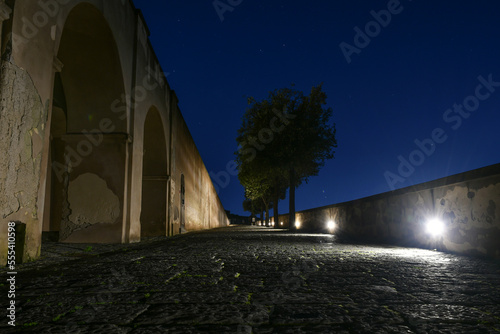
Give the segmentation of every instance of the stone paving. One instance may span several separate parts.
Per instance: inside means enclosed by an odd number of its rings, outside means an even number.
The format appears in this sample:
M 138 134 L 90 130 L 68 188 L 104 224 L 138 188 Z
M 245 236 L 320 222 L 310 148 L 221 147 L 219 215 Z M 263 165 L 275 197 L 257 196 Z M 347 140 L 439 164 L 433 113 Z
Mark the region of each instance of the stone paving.
M 466 257 L 419 249 L 351 244 L 329 235 L 296 234 L 256 227 L 230 227 L 216 230 L 191 233 L 167 239 L 161 238 L 131 245 L 80 245 L 44 244 L 41 261 L 18 266 L 16 280 L 16 327 L 9 326 L 5 317 L 0 326 L 0 333 L 30 332 L 43 333 L 341 333 L 500 333 L 500 262 Z M 7 296 L 7 284 L 3 283 L 2 295 Z M 7 272 L 3 267 L 1 273 L 5 277 Z

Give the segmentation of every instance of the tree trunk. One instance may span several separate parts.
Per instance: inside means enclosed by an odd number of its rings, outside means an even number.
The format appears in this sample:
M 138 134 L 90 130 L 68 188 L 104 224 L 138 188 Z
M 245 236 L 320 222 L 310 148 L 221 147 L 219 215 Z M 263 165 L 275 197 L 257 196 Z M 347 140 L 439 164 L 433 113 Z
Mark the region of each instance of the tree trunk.
M 269 227 L 270 226 L 269 217 L 269 204 L 266 204 L 266 227 Z
M 279 229 L 277 228 L 281 228 L 281 227 L 279 219 L 278 205 L 279 199 L 279 194 L 278 194 L 276 195 L 275 195 L 273 211 L 274 215 L 274 224 L 275 222 L 274 228 Z
M 269 203 L 265 201 L 265 200 L 262 196 L 262 203 L 264 204 L 265 212 L 265 223 L 263 222 L 266 227 L 269 226 Z
M 295 171 L 293 167 L 291 167 L 290 170 L 290 179 L 289 200 L 289 229 L 293 231 L 297 230 L 296 229 L 295 222 Z
M 260 221 L 262 226 L 264 223 L 264 219 L 263 221 L 264 215 L 263 209 L 260 214 Z

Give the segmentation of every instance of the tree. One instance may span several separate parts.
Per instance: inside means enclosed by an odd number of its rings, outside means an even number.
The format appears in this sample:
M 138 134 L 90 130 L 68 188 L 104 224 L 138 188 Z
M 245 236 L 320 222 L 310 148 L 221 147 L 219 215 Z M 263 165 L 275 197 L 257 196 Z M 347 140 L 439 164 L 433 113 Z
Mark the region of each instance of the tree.
M 263 171 L 255 165 L 245 165 L 240 168 L 238 176 L 241 184 L 245 187 L 245 197 L 253 202 L 260 202 L 260 204 L 253 203 L 254 206 L 261 207 L 266 211 L 265 225 L 269 227 L 269 210 L 272 204 L 271 199 L 272 190 L 269 183 L 267 181 L 264 171 Z
M 271 178 L 270 183 L 271 181 L 272 187 L 271 185 L 270 191 L 272 195 L 273 203 L 273 208 L 275 227 L 276 229 L 281 228 L 280 224 L 278 207 L 279 209 L 279 201 L 286 198 L 286 192 L 288 185 L 287 179 L 285 175 L 278 169 Z
M 324 165 L 326 160 L 334 157 L 334 150 L 337 146 L 335 124 L 330 124 L 332 115 L 332 109 L 326 107 L 326 94 L 322 89 L 322 84 L 312 88 L 309 97 L 295 91 L 284 90 L 277 91 L 275 95 L 277 99 L 286 101 L 289 112 L 297 117 L 283 131 L 279 158 L 284 168 L 288 168 L 289 185 L 290 215 L 289 220 L 291 229 L 295 229 L 295 189 L 303 182 L 307 182 L 309 177 L 316 176 Z
M 309 177 L 317 175 L 326 160 L 334 157 L 334 150 L 337 146 L 335 124 L 331 124 L 332 109 L 326 107 L 326 94 L 322 89 L 322 84 L 312 88 L 308 97 L 299 91 L 292 88 L 284 88 L 270 92 L 268 97 L 262 101 L 257 101 L 253 98 L 249 99 L 250 106 L 243 118 L 242 126 L 239 130 L 237 140 L 240 149 L 236 152 L 240 181 L 246 189 L 249 198 L 273 198 L 276 209 L 283 189 L 289 188 L 290 212 L 290 228 L 295 230 L 295 189 L 303 182 L 307 182 Z
M 261 221 L 263 218 L 263 212 L 265 209 L 261 201 L 257 199 L 257 201 L 246 198 L 243 203 L 243 209 L 251 213 L 252 218 L 257 217 L 258 214 L 262 215 L 261 216 Z
M 240 145 L 240 149 L 236 153 L 236 159 L 239 169 L 238 177 L 241 183 L 245 188 L 245 197 L 253 201 L 261 201 L 265 208 L 266 214 L 266 225 L 269 226 L 269 209 L 273 207 L 276 203 L 274 199 L 276 191 L 276 187 L 273 183 L 274 178 L 271 173 L 276 173 L 276 169 L 271 164 L 272 162 L 266 154 L 262 151 L 263 147 L 259 142 L 262 137 L 262 131 L 265 131 L 269 125 L 269 114 L 271 111 L 270 106 L 265 101 L 263 104 L 257 103 L 251 98 L 249 103 L 254 105 L 247 112 L 247 116 L 244 120 L 244 124 L 240 130 L 240 134 L 237 139 Z

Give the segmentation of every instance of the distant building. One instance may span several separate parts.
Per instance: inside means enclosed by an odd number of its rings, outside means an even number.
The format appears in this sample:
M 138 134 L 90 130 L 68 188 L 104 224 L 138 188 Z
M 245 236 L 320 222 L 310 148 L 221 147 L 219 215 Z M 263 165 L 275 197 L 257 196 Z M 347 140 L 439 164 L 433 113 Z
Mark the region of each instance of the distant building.
M 229 210 L 226 210 L 226 213 L 230 222 L 230 224 L 237 225 L 251 225 L 252 223 L 252 217 L 250 216 L 242 216 L 234 214 L 231 214 Z

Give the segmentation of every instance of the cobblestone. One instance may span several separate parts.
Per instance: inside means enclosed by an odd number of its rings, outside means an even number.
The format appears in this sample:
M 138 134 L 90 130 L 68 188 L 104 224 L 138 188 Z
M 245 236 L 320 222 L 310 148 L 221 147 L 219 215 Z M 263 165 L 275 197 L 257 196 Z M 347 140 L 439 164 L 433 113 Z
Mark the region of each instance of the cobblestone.
M 254 227 L 230 227 L 222 229 L 191 233 L 169 239 L 157 238 L 135 245 L 66 245 L 51 243 L 44 244 L 42 260 L 19 266 L 16 287 L 16 328 L 7 325 L 6 317 L 0 327 L 2 333 L 28 332 L 49 333 L 277 333 L 500 333 L 500 263 L 486 259 L 472 258 L 419 249 L 346 243 L 335 236 L 304 234 Z M 7 295 L 5 282 L 1 294 Z

